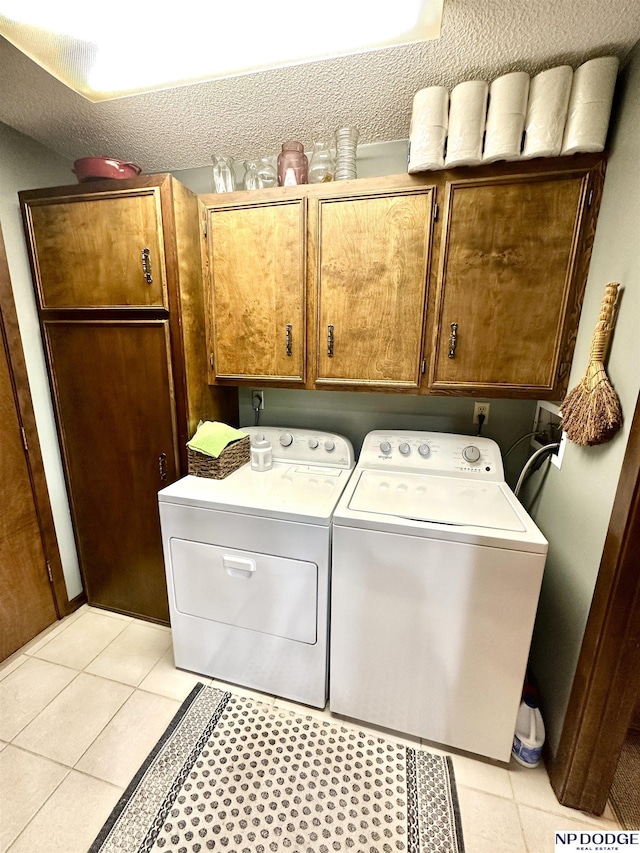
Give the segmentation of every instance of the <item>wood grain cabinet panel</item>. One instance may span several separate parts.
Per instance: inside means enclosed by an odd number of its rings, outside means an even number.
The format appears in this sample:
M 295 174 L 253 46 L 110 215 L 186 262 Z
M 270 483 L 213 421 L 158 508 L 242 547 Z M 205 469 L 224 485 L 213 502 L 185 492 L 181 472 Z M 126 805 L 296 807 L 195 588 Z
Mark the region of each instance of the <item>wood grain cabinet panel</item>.
M 550 393 L 556 387 L 564 343 L 570 298 L 576 294 L 575 269 L 589 177 L 584 172 L 576 175 L 522 176 L 510 180 L 454 181 L 446 185 L 444 234 L 437 298 L 438 303 L 431 380 L 432 390 L 467 390 L 488 393 L 521 389 L 532 395 Z
M 316 383 L 322 387 L 346 385 L 417 389 L 420 380 L 434 190 L 430 186 L 408 190 L 320 198 L 318 203 L 317 248 L 317 294 Z
M 108 307 L 167 307 L 165 264 L 159 189 L 155 187 L 126 193 L 102 194 L 98 197 L 73 196 L 64 198 L 31 201 L 26 208 L 27 221 L 35 251 L 35 275 L 42 308 L 53 309 Z
M 216 380 L 277 380 L 281 382 L 304 383 L 305 363 L 306 199 L 294 198 L 280 201 L 226 205 L 208 208 L 209 261 L 210 265 L 210 348 Z
M 202 212 L 198 198 L 169 175 L 156 175 L 125 181 L 28 191 L 20 194 L 63 459 L 82 576 L 89 604 L 161 622 L 169 620 L 156 492 L 186 472 L 186 445 L 201 420 L 219 420 L 238 425 L 237 392 L 232 388 L 211 388 L 208 383 L 201 241 Z M 141 248 L 149 248 L 149 261 L 143 270 Z
M 157 503 L 158 490 L 175 480 L 179 469 L 173 400 L 174 392 L 169 363 L 169 333 L 167 321 L 72 321 L 45 321 L 44 329 L 71 501 L 73 520 L 88 599 L 92 604 L 131 613 L 142 613 L 161 622 L 169 619 Z

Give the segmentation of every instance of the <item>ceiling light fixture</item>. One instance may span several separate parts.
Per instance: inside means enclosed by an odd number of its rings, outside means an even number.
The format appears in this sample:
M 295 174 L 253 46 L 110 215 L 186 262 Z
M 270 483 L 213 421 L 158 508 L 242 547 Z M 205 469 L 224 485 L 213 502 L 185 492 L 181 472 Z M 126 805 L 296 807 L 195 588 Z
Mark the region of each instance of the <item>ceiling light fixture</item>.
M 440 34 L 443 0 L 397 0 L 373 3 L 369 0 L 327 0 L 305 7 L 247 0 L 239 8 L 230 3 L 185 2 L 176 7 L 149 0 L 127 0 L 101 6 L 78 0 L 62 0 L 58 3 L 40 0 L 0 0 L 0 34 L 59 80 L 93 102 L 200 82 L 438 38 Z

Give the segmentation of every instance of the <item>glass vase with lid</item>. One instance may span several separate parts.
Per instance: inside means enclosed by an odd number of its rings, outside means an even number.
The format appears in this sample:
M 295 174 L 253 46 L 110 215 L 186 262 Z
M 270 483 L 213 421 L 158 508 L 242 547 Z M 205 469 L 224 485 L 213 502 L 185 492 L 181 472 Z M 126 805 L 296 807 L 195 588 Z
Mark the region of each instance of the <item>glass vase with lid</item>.
M 304 152 L 304 147 L 302 143 L 295 141 L 288 141 L 282 144 L 282 150 L 278 157 L 277 165 L 278 179 L 278 186 L 293 186 L 299 184 L 306 184 L 308 179 L 308 159 Z

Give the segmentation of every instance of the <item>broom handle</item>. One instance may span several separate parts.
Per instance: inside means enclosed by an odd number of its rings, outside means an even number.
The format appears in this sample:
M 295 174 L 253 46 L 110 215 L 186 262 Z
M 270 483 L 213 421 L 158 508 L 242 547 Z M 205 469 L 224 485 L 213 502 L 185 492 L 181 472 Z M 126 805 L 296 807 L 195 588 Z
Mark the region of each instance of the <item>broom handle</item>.
M 601 307 L 599 319 L 595 328 L 591 346 L 590 357 L 590 362 L 603 362 L 608 345 L 612 329 L 611 322 L 613 315 L 618 289 L 620 285 L 616 282 L 611 282 L 606 285 L 605 294 Z

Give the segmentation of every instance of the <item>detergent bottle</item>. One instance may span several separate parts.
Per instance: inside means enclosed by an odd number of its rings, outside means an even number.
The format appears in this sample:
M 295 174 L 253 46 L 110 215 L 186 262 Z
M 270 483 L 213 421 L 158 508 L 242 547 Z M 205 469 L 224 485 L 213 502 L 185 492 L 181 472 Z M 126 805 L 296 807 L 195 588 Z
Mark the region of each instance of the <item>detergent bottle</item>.
M 543 745 L 545 740 L 545 729 L 541 713 L 538 707 L 537 698 L 526 690 L 518 711 L 516 726 L 513 743 L 512 752 L 514 759 L 523 766 L 533 768 L 539 764 Z

